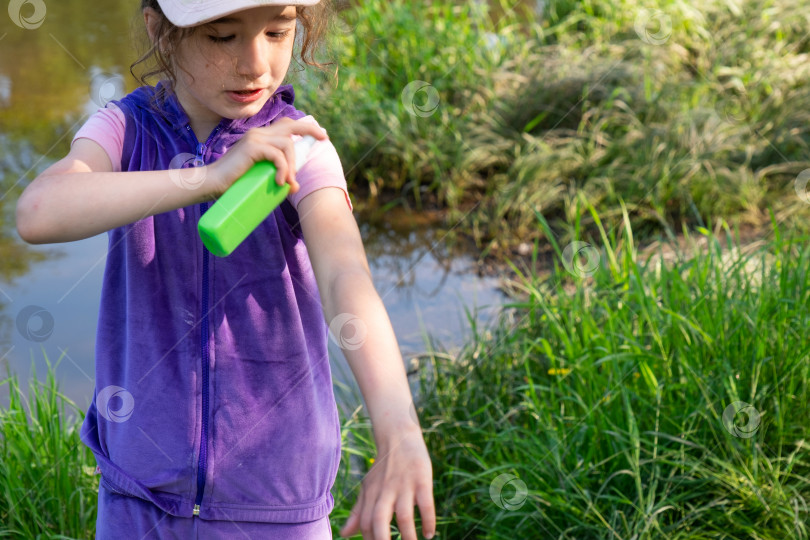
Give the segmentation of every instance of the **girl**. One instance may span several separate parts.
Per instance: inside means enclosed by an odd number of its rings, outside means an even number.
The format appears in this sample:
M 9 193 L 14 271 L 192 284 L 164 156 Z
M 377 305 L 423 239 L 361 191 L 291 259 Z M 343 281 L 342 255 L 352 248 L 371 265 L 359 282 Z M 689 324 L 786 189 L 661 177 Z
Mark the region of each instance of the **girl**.
M 345 322 L 357 331 L 344 352 L 365 398 L 379 452 L 341 534 L 387 540 L 394 512 L 404 540 L 415 540 L 414 505 L 419 505 L 424 537 L 431 538 L 435 528 L 431 465 L 412 402 L 399 349 L 381 300 L 374 289 L 336 150 L 315 120 L 294 108 L 292 86 L 282 84 L 291 60 L 297 21 L 304 30 L 301 58 L 312 65 L 312 52 L 324 28 L 325 7 L 316 0 L 287 1 L 142 0 L 144 20 L 162 80 L 154 87 L 144 86 L 95 114 L 78 132 L 68 155 L 37 176 L 18 201 L 17 226 L 22 239 L 34 243 L 73 241 L 108 231 L 109 247 L 102 292 L 96 349 L 96 392 L 82 429 L 82 440 L 95 452 L 101 476 L 96 537 L 331 539 L 328 516 L 335 504 L 330 493 L 340 458 L 340 428 L 327 355 L 327 319 L 337 333 Z M 204 249 L 195 229 L 201 213 L 259 159 L 275 162 L 278 182 L 290 183 L 290 195 L 229 257 L 215 258 Z M 305 134 L 318 138 L 306 163 L 295 173 L 293 142 Z

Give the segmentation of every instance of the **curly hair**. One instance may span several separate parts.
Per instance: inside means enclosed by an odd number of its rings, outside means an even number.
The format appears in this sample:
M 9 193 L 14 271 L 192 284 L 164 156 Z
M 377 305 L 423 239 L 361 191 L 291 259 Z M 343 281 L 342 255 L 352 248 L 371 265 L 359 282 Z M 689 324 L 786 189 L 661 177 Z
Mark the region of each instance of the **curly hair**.
M 148 80 L 153 77 L 160 79 L 168 79 L 173 87 L 177 79 L 168 57 L 171 51 L 177 48 L 180 42 L 194 32 L 197 27 L 181 28 L 174 25 L 164 15 L 157 0 L 141 0 L 141 12 L 147 8 L 152 8 L 159 14 L 160 18 L 156 28 L 155 40 L 151 43 L 147 35 L 147 49 L 130 67 L 130 74 L 143 85 L 149 85 Z M 322 0 L 318 4 L 311 6 L 296 6 L 297 18 L 303 30 L 303 38 L 301 39 L 300 58 L 303 63 L 323 70 L 329 63 L 320 63 L 315 60 L 314 55 L 320 43 L 325 37 L 329 20 L 334 11 L 329 0 Z M 141 64 L 146 64 L 145 71 L 140 75 L 135 74 L 134 69 Z M 151 66 L 146 63 L 150 60 L 154 60 Z

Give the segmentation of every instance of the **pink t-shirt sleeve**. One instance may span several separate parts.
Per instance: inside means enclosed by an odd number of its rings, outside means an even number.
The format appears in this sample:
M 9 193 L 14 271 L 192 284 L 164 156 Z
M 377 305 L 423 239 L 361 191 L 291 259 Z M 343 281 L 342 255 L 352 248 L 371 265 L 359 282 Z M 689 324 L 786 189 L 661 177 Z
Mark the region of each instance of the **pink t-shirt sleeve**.
M 107 108 L 103 108 L 94 113 L 78 131 L 72 140 L 71 145 L 79 138 L 86 138 L 94 141 L 104 149 L 110 160 L 113 172 L 120 172 L 124 136 L 125 132 L 125 117 L 122 111 L 113 104 L 109 104 Z
M 344 193 L 349 210 L 353 209 L 349 196 L 343 169 L 337 152 L 333 144 L 327 139 L 315 143 L 310 150 L 309 157 L 305 164 L 297 171 L 295 176 L 300 188 L 295 194 L 289 194 L 287 198 L 297 210 L 299 204 L 302 199 L 313 192 L 326 187 L 336 187 L 341 189 Z M 317 121 L 311 116 L 306 116 L 298 121 L 313 123 L 318 126 Z M 293 136 L 294 140 L 299 140 L 301 136 Z

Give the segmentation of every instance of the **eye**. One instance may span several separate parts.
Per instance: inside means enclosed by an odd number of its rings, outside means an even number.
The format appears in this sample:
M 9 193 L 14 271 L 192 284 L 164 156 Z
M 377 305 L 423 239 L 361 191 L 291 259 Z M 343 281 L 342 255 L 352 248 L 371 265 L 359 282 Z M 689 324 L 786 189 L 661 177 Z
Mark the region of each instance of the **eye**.
M 288 35 L 290 31 L 286 30 L 282 32 L 268 32 L 267 35 L 272 38 L 277 39 L 282 39 Z
M 234 35 L 222 36 L 223 37 L 210 35 L 208 37 L 212 42 L 217 43 L 224 43 L 230 41 L 235 37 Z

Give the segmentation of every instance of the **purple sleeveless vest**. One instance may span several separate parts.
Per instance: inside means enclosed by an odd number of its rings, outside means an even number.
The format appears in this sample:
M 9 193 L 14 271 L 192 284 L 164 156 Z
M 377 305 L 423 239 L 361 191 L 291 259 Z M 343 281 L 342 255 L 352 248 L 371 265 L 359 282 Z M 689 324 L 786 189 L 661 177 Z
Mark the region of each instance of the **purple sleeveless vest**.
M 216 258 L 203 249 L 196 225 L 207 204 L 191 206 L 160 214 L 108 231 L 109 245 L 103 284 L 96 347 L 96 392 L 82 427 L 81 440 L 93 450 L 107 488 L 147 500 L 172 515 L 237 521 L 298 522 L 319 519 L 333 510 L 332 488 L 340 458 L 340 425 L 332 387 L 327 348 L 327 329 L 314 276 L 294 207 L 286 200 L 228 257 Z M 215 161 L 250 128 L 267 125 L 282 117 L 300 118 L 305 115 L 293 107 L 293 87 L 283 85 L 256 116 L 240 120 L 223 119 L 204 144 L 196 140 L 185 113 L 172 92 L 155 105 L 153 87 L 141 87 L 116 103 L 127 119 L 121 170 L 168 170 L 180 154 L 191 154 L 207 163 Z

